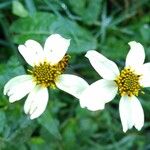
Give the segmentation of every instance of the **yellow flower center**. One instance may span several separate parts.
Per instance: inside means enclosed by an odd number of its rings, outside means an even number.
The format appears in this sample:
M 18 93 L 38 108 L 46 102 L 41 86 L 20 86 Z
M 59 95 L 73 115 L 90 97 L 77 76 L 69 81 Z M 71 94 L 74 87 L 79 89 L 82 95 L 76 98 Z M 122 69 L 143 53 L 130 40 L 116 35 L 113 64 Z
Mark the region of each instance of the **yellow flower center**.
M 47 87 L 56 88 L 56 84 L 55 83 L 58 79 L 59 75 L 60 75 L 64 72 L 66 67 L 67 67 L 69 58 L 69 55 L 65 55 L 62 60 L 57 63 L 58 64 L 51 65 L 49 62 L 45 61 L 43 63 L 39 63 L 39 64 L 34 66 L 31 71 L 30 69 L 29 71 L 32 75 L 34 77 L 34 81 L 38 84 L 44 87 Z
M 124 68 L 121 72 L 119 76 L 117 77 L 115 81 L 118 86 L 119 92 L 122 95 L 120 96 L 128 95 L 129 97 L 134 96 L 132 95 L 138 96 L 139 90 L 140 92 L 141 87 L 139 82 L 141 75 L 137 75 L 134 71 L 129 68 Z

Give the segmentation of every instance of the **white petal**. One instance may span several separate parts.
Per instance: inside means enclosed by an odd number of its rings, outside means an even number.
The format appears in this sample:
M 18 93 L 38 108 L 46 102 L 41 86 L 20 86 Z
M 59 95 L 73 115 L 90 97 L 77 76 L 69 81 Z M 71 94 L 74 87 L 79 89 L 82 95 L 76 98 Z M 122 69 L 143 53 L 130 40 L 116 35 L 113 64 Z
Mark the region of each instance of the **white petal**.
M 126 132 L 127 130 L 132 128 L 133 126 L 134 125 L 136 129 L 140 130 L 144 124 L 144 114 L 143 109 L 138 99 L 134 96 L 130 97 L 126 96 L 123 96 L 120 101 L 119 106 L 120 116 L 123 128 L 123 131 Z
M 132 110 L 131 105 L 130 101 L 131 102 L 129 97 L 128 96 L 125 96 L 121 97 L 121 99 L 119 103 L 119 107 L 120 117 L 123 128 L 123 132 L 125 132 L 129 129 L 133 127 L 134 123 L 134 120 L 132 118 Z
M 89 110 L 94 111 L 102 109 L 104 109 L 104 107 L 105 103 L 106 103 L 110 101 L 115 97 L 117 93 L 117 89 L 118 89 L 114 81 L 112 81 L 101 79 L 103 80 L 99 80 L 92 84 L 84 91 L 79 100 L 80 100 L 80 104 L 82 108 L 87 107 Z
M 135 69 L 139 67 L 137 66 L 141 66 L 144 62 L 145 58 L 145 55 L 144 48 L 140 43 L 133 41 L 128 43 L 130 46 L 130 50 L 127 55 L 126 60 L 126 67 L 130 67 L 129 66 Z
M 133 96 L 130 101 L 131 105 L 132 112 L 132 116 L 135 128 L 138 130 L 141 130 L 142 126 L 143 128 L 144 122 L 144 114 L 143 109 L 141 105 L 139 100 L 135 97 Z
M 5 96 L 10 88 L 11 89 L 13 86 L 19 85 L 17 84 L 25 81 L 33 79 L 32 78 L 32 76 L 30 75 L 21 75 L 16 77 L 15 77 L 10 80 L 5 84 L 3 93 L 4 93 Z
M 46 108 L 48 101 L 48 92 L 47 88 L 39 87 L 41 86 L 36 86 L 33 90 L 28 96 L 26 101 L 25 102 L 24 109 L 25 113 L 30 115 L 30 119 L 34 119 L 38 117 L 43 113 Z
M 25 45 L 19 45 L 18 49 L 21 54 L 29 65 L 34 66 L 36 64 L 37 64 L 43 60 L 44 60 L 44 52 L 40 44 L 37 42 L 33 40 L 27 40 L 25 43 Z
M 141 74 L 142 74 L 141 78 L 140 83 L 143 87 L 150 87 L 150 63 L 147 63 L 143 65 L 141 69 Z
M 70 39 L 66 39 L 61 36 L 58 34 L 52 34 L 52 35 L 48 37 L 45 43 L 44 47 L 44 51 L 47 59 L 50 63 L 54 64 L 59 62 L 64 56 L 65 55 L 68 48 L 70 44 Z
M 20 75 L 22 76 L 18 76 L 14 78 L 7 82 L 7 83 L 4 88 L 4 95 L 8 94 L 7 95 L 9 96 L 9 100 L 11 103 L 21 99 L 22 98 L 26 95 L 34 88 L 35 84 L 34 82 L 33 84 L 33 81 L 32 76 L 28 75 Z
M 99 74 L 101 76 L 105 79 L 110 80 L 114 80 L 116 77 L 117 76 L 119 75 L 119 70 L 116 64 L 112 61 L 106 58 L 106 57 L 99 53 L 93 50 L 89 50 L 91 51 L 88 51 L 86 55 L 85 55 L 89 60 L 91 64 L 94 68 Z
M 64 74 L 62 75 L 60 75 L 60 77 L 58 81 L 56 83 L 57 87 L 62 90 L 78 98 L 79 98 L 82 92 L 89 86 L 87 82 L 83 79 L 79 77 L 74 75 Z

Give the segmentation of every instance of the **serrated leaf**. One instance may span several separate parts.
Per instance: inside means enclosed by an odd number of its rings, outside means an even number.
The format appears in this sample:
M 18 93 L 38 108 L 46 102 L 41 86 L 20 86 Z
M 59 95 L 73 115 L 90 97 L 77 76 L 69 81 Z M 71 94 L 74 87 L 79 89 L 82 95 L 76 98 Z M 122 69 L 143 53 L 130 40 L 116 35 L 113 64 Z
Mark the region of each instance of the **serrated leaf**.
M 60 140 L 61 138 L 61 136 L 59 130 L 58 124 L 58 120 L 53 117 L 51 113 L 47 110 L 42 114 L 42 115 L 39 119 L 38 117 L 38 122 L 45 128 L 46 128 L 48 132 L 54 136 L 55 138 Z
M 71 7 L 70 8 L 73 12 L 81 17 L 83 22 L 90 25 L 95 23 L 98 19 L 98 17 L 101 11 L 101 6 L 102 0 L 91 0 L 93 1 L 85 0 L 65 0 L 66 4 L 67 4 Z
M 96 40 L 89 31 L 81 27 L 76 23 L 68 19 L 63 17 L 59 17 L 49 13 L 38 13 L 31 17 L 24 18 L 19 19 L 13 23 L 10 29 L 14 36 L 13 37 L 14 42 L 19 44 L 23 43 L 27 40 L 29 39 L 33 39 L 38 41 L 44 44 L 44 42 L 48 36 L 54 33 L 57 33 L 62 35 L 63 37 L 72 39 L 71 40 L 71 44 L 69 48 L 70 52 L 75 53 L 79 53 L 84 52 L 90 49 L 95 49 L 96 47 Z
M 22 118 L 16 123 L 19 123 L 14 125 L 16 126 L 15 129 L 12 130 L 8 138 L 7 137 L 7 141 L 13 143 L 15 146 L 16 140 L 18 145 L 21 144 L 22 144 L 29 139 L 35 129 L 37 125 L 36 122 L 31 121 L 29 118 Z
M 102 54 L 103 54 L 107 57 L 114 60 L 118 61 L 122 59 L 125 60 L 125 58 L 129 48 L 128 44 L 127 44 L 128 42 L 125 43 L 125 42 L 112 36 L 110 36 L 109 38 L 108 36 L 106 43 L 105 42 L 102 46 L 101 44 L 101 50 Z

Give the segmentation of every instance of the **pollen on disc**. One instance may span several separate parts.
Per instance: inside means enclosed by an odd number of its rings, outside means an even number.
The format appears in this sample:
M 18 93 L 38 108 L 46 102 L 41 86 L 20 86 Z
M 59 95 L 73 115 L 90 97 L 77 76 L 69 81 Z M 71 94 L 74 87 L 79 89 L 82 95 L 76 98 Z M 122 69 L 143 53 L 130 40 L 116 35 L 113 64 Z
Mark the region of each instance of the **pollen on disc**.
M 69 56 L 70 55 L 65 55 L 62 60 L 57 63 L 58 64 L 51 65 L 50 63 L 46 61 L 42 62 L 37 65 L 36 65 L 32 68 L 33 69 L 28 71 L 32 74 L 33 78 L 34 76 L 34 81 L 38 84 L 44 87 L 48 87 L 55 88 L 56 86 L 55 82 L 56 82 L 59 76 L 60 75 L 64 72 L 68 64 Z
M 138 96 L 139 90 L 140 92 L 141 87 L 139 82 L 141 75 L 138 75 L 133 71 L 129 68 L 124 68 L 121 72 L 119 76 L 117 77 L 115 81 L 118 86 L 119 92 L 122 95 L 120 96 L 128 95 L 129 97 L 134 96 L 132 95 Z

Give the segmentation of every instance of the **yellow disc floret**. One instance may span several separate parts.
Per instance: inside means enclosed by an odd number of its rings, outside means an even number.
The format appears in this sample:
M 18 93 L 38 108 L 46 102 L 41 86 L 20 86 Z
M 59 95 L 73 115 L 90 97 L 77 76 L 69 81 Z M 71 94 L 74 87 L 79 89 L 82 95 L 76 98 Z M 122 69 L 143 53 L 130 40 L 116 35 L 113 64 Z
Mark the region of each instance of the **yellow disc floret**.
M 36 65 L 32 68 L 33 69 L 28 71 L 32 74 L 33 78 L 34 76 L 34 82 L 35 80 L 36 84 L 38 84 L 42 86 L 47 87 L 55 88 L 56 86 L 55 82 L 56 82 L 59 76 L 60 75 L 64 72 L 66 67 L 67 67 L 69 58 L 69 55 L 65 55 L 61 61 L 60 61 L 56 64 L 52 65 L 48 62 L 46 61 L 42 62 L 37 65 Z
M 120 96 L 128 95 L 129 97 L 134 96 L 132 95 L 138 96 L 139 90 L 140 92 L 141 87 L 139 82 L 141 75 L 136 74 L 134 71 L 129 68 L 124 68 L 121 72 L 119 76 L 117 77 L 115 81 L 118 86 L 119 92 L 122 95 Z

